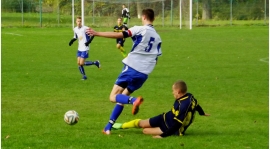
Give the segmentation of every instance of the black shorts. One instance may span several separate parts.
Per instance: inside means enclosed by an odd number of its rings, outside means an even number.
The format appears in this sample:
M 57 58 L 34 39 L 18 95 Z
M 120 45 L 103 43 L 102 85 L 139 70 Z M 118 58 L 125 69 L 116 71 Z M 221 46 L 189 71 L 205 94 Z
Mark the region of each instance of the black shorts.
M 124 41 L 121 37 L 120 39 L 116 39 L 116 43 L 121 45 L 123 48 L 124 44 L 125 40 Z
M 153 117 L 149 119 L 149 124 L 150 122 L 151 127 L 159 127 L 160 128 L 162 132 L 164 132 L 168 129 L 164 121 L 163 116 L 165 114 L 160 114 L 160 115 Z

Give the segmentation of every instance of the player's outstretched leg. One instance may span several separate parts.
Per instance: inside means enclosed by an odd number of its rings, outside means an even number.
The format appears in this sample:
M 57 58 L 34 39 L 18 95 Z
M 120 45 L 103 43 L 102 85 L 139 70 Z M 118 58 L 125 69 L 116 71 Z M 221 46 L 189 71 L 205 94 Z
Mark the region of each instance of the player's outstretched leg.
M 118 104 L 116 104 L 115 108 L 114 108 L 110 117 L 110 119 L 106 126 L 105 127 L 102 131 L 102 133 L 107 134 L 105 135 L 110 135 L 111 131 L 111 129 L 113 125 L 121 113 L 124 107 L 122 105 Z
M 139 106 L 142 104 L 143 100 L 143 99 L 140 95 L 135 101 L 133 104 L 132 113 L 134 115 L 136 115 L 139 111 Z
M 116 97 L 116 101 L 117 103 L 126 104 L 133 104 L 132 113 L 134 115 L 136 115 L 138 113 L 139 109 L 139 107 L 142 103 L 144 99 L 142 99 L 144 98 L 140 96 L 136 98 L 137 97 L 133 97 L 122 94 L 117 94 Z

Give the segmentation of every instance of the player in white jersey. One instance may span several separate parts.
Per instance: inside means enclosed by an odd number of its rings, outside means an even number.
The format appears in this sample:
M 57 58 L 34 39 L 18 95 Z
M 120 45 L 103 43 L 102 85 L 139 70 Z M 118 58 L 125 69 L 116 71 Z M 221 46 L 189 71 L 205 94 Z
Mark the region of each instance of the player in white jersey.
M 96 65 L 99 69 L 100 67 L 100 63 L 97 59 L 97 61 L 85 61 L 85 59 L 89 57 L 89 45 L 93 39 L 94 37 L 95 36 L 90 36 L 86 34 L 86 30 L 89 28 L 87 26 L 83 26 L 82 23 L 81 17 L 77 17 L 76 20 L 77 27 L 74 28 L 74 36 L 69 43 L 69 46 L 71 46 L 75 40 L 76 41 L 78 38 L 78 44 L 77 59 L 77 63 L 79 67 L 80 72 L 82 75 L 82 80 L 86 80 L 87 78 L 86 74 L 85 73 L 83 65 L 84 66 Z
M 125 31 L 119 33 L 115 32 L 97 32 L 92 29 L 91 28 L 87 30 L 87 33 L 92 36 L 98 36 L 112 38 L 124 38 L 131 37 L 133 41 L 133 45 L 131 50 L 127 57 L 123 59 L 124 67 L 121 73 L 118 77 L 114 85 L 110 95 L 110 101 L 116 103 L 117 103 L 110 117 L 109 121 L 103 130 L 103 133 L 108 135 L 111 133 L 111 129 L 116 120 L 121 113 L 123 109 L 123 104 L 133 104 L 132 113 L 133 115 L 137 114 L 140 105 L 143 101 L 143 99 L 140 95 L 138 98 L 129 96 L 135 91 L 140 88 L 147 79 L 149 74 L 151 73 L 155 66 L 157 61 L 158 56 L 162 55 L 161 48 L 161 39 L 155 30 L 153 26 L 154 16 L 154 11 L 151 9 L 144 9 L 142 12 L 142 22 L 143 26 L 135 26 Z

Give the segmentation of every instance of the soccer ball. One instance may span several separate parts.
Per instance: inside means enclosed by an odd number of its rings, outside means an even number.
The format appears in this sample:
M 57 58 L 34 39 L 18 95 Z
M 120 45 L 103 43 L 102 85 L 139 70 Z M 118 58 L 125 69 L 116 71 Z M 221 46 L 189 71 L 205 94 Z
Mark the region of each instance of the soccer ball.
M 71 110 L 67 111 L 64 115 L 64 120 L 67 124 L 72 125 L 76 124 L 79 120 L 79 114 L 74 110 Z

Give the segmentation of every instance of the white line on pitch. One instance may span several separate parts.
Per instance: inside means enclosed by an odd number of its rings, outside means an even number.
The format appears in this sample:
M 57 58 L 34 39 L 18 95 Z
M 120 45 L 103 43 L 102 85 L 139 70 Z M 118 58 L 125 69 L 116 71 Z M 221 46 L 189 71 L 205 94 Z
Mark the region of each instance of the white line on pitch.
M 266 58 L 262 58 L 258 61 L 260 61 L 264 62 L 269 63 L 269 58 L 268 57 Z
M 19 36 L 23 36 L 24 35 L 13 33 L 4 33 L 7 34 Z

